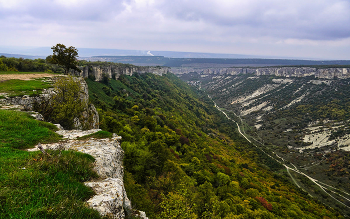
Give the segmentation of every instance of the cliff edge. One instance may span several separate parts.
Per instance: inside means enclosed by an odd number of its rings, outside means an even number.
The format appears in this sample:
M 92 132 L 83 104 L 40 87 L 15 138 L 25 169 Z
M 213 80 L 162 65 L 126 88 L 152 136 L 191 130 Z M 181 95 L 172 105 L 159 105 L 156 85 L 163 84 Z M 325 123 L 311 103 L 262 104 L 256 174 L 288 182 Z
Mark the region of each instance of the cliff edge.
M 94 133 L 101 130 L 99 129 L 94 129 L 85 131 L 77 130 L 60 130 L 56 132 L 61 135 L 66 139 L 66 143 L 41 144 L 42 149 L 56 149 L 72 150 L 88 154 L 95 158 L 94 169 L 100 177 L 99 181 L 85 182 L 86 186 L 90 187 L 95 191 L 96 195 L 89 199 L 87 202 L 90 207 L 96 210 L 103 216 L 109 216 L 116 219 L 123 219 L 127 215 L 147 219 L 146 214 L 143 212 L 132 209 L 131 203 L 127 196 L 123 183 L 124 171 L 123 164 L 124 152 L 121 147 L 119 141 L 122 137 L 114 135 L 113 138 L 97 139 L 91 138 L 87 140 L 77 140 L 76 138 Z M 39 145 L 34 148 L 27 151 L 34 151 L 39 150 Z

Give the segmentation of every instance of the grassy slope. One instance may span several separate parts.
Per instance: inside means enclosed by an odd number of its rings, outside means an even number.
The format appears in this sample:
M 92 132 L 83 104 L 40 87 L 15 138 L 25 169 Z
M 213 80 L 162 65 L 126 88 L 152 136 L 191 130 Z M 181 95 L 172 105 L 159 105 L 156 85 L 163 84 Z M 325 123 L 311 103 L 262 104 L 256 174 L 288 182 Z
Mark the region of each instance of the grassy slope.
M 193 93 L 188 86 L 173 75 L 169 74 L 161 77 L 149 74 L 130 76 L 122 76 L 119 81 L 111 80 L 108 85 L 87 80 L 92 101 L 98 108 L 101 118 L 101 128 L 108 131 L 115 132 L 123 137 L 122 146 L 125 152 L 125 184 L 128 195 L 137 209 L 146 211 L 150 218 L 163 218 L 180 216 L 182 218 L 247 218 L 341 218 L 340 214 L 327 208 L 300 191 L 291 184 L 283 176 L 272 173 L 267 167 L 279 169 L 278 165 L 261 156 L 233 130 L 234 125 L 225 119 L 212 105 L 205 95 Z
M 23 80 L 13 79 L 4 81 L 0 81 L 0 93 L 6 93 L 12 96 L 27 95 L 34 95 L 41 91 L 41 90 L 46 89 L 52 87 L 51 83 L 46 81 L 44 78 L 36 78 L 38 79 L 27 80 Z M 4 74 L 9 75 L 7 74 L 12 74 L 16 75 L 21 74 L 47 74 L 43 72 L 0 72 L 0 75 Z
M 50 151 L 51 157 L 45 156 L 40 152 L 28 152 L 21 149 L 32 147 L 39 142 L 51 142 L 56 141 L 61 138 L 54 132 L 55 128 L 52 124 L 37 121 L 31 118 L 25 113 L 21 112 L 0 110 L 0 218 L 100 218 L 98 212 L 86 207 L 85 201 L 93 195 L 93 191 L 85 186 L 82 182 L 93 178 L 97 178 L 97 174 L 92 169 L 93 158 L 85 154 L 68 151 L 63 151 L 62 156 L 57 152 Z

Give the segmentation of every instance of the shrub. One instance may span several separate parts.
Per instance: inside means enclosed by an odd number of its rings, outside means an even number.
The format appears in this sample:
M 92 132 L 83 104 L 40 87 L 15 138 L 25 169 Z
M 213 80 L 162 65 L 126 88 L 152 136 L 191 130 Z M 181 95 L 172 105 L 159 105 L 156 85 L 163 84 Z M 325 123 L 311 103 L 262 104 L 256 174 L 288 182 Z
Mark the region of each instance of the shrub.
M 81 85 L 80 81 L 76 80 L 72 76 L 60 77 L 56 78 L 54 85 L 54 89 L 55 93 L 49 98 L 43 97 L 41 100 L 34 103 L 34 110 L 42 114 L 46 121 L 48 121 L 61 124 L 65 129 L 70 129 L 74 128 L 75 124 L 76 118 L 81 122 L 84 110 L 86 110 L 87 102 L 81 98 Z
M 3 63 L 1 59 L 0 60 L 0 71 L 8 71 L 8 69 L 7 65 Z

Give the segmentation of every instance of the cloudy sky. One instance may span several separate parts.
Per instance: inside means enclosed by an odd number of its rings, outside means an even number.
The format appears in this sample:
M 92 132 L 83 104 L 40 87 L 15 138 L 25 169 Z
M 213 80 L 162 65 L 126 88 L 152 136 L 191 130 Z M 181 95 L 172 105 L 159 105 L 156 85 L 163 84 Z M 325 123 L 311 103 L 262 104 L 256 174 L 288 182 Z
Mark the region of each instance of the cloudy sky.
M 49 47 L 59 43 L 80 48 L 100 48 L 161 51 L 179 51 L 194 52 L 240 54 L 264 56 L 330 59 L 350 59 L 350 0 L 97 0 L 0 0 L 0 47 L 20 46 Z

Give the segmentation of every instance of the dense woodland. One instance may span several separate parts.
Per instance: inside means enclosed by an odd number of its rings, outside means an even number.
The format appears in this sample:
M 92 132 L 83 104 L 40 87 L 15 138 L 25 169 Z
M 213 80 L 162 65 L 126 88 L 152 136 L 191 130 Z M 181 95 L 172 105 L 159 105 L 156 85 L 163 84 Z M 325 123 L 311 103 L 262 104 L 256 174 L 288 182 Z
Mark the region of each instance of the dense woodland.
M 0 56 L 0 72 L 7 72 L 5 71 L 14 72 L 36 72 L 59 73 L 64 73 L 64 69 L 63 67 L 56 64 L 51 64 L 48 60 L 44 59 L 27 59 L 10 57 Z M 91 66 L 101 66 L 114 65 L 122 67 L 130 67 L 134 65 L 127 64 L 108 62 L 99 62 L 101 61 L 92 62 L 84 60 L 78 60 L 77 62 L 77 66 L 79 67 L 83 67 L 88 65 Z
M 104 83 L 87 80 L 91 99 L 100 113 L 100 127 L 104 130 L 116 133 L 122 136 L 122 147 L 125 152 L 124 164 L 125 168 L 125 184 L 128 196 L 136 209 L 145 211 L 150 218 L 333 218 L 342 217 L 339 213 L 323 205 L 292 185 L 283 174 L 275 174 L 271 170 L 281 170 L 281 166 L 258 152 L 235 131 L 235 125 L 227 119 L 214 108 L 213 104 L 204 93 L 192 91 L 187 85 L 171 74 L 160 76 L 149 74 L 137 74 L 133 76 L 121 76 L 118 81 L 112 79 Z

